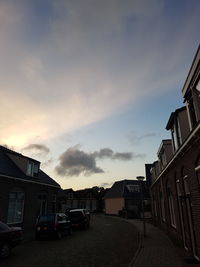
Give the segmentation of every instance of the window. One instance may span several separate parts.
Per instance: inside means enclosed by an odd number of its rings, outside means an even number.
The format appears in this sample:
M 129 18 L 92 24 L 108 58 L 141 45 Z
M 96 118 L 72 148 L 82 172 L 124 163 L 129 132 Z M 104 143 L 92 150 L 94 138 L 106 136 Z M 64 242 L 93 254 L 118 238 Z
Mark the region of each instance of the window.
M 164 198 L 162 190 L 160 190 L 160 195 L 161 209 L 161 215 L 164 222 L 165 220 L 165 211 L 164 202 Z
M 23 221 L 23 217 L 24 199 L 24 192 L 20 190 L 15 190 L 10 192 L 9 197 L 8 211 L 7 222 L 8 224 L 15 223 L 20 223 Z
M 178 117 L 177 116 L 174 120 L 174 122 L 173 126 L 171 130 L 172 138 L 173 148 L 174 152 L 177 150 L 182 143 L 181 131 L 180 124 Z
M 168 186 L 167 191 L 168 197 L 168 201 L 169 209 L 170 217 L 171 225 L 175 227 L 176 227 L 175 211 L 174 206 L 174 200 L 171 188 L 172 187 Z
M 187 102 L 188 104 L 190 119 L 192 128 L 196 125 L 197 121 L 196 113 L 195 110 L 193 98 L 191 94 L 190 95 L 190 96 Z
M 52 197 L 52 213 L 55 213 L 56 211 L 56 198 L 57 198 L 56 194 L 53 194 Z
M 73 199 L 73 193 L 68 193 L 67 196 L 68 199 Z
M 155 196 L 153 196 L 153 206 L 155 217 L 157 217 L 157 205 Z
M 140 192 L 140 186 L 138 185 L 127 185 L 126 187 L 128 188 L 129 192 Z
M 27 175 L 32 176 L 37 176 L 39 169 L 39 165 L 38 164 L 31 161 L 29 161 L 27 167 Z
M 197 123 L 200 119 L 200 82 L 198 77 L 197 81 L 198 80 L 194 86 L 188 94 L 187 99 L 187 103 L 189 114 L 189 115 L 191 126 L 192 129 Z
M 28 162 L 27 171 L 27 175 L 33 176 L 33 163 L 32 162 Z
M 47 195 L 46 193 L 42 193 L 38 196 L 39 204 L 39 215 L 44 215 L 46 214 L 47 204 Z
M 198 182 L 199 186 L 200 189 L 200 158 L 199 156 L 199 160 L 198 160 L 196 165 L 197 165 L 195 168 L 195 170 Z
M 186 195 L 190 195 L 190 191 L 188 181 L 188 175 L 185 175 L 183 178 L 185 191 Z

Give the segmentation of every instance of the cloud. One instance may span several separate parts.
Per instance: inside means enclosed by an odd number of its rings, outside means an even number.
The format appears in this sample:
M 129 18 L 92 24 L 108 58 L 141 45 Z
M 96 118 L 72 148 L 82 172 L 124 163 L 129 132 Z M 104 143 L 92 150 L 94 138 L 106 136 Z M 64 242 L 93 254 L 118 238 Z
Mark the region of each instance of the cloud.
M 44 154 L 48 154 L 50 151 L 48 147 L 46 145 L 42 144 L 29 144 L 29 145 L 23 148 L 22 150 L 27 151 L 33 152 L 35 154 L 39 155 Z
M 41 165 L 43 169 L 44 168 L 47 167 L 53 163 L 55 159 L 51 158 L 43 162 L 42 163 Z
M 122 161 L 130 160 L 134 158 L 139 158 L 144 155 L 140 154 L 135 154 L 131 152 L 114 152 L 112 149 L 108 148 L 104 148 L 91 154 L 95 157 L 93 158 L 101 159 L 108 158 L 112 160 L 124 160 Z
M 133 132 L 132 132 L 128 135 L 128 139 L 129 141 L 132 145 L 135 144 L 133 145 L 137 144 L 143 140 L 146 139 L 154 137 L 158 136 L 157 135 L 157 134 L 153 132 L 144 134 L 145 135 L 138 136 L 134 130 Z
M 99 158 L 101 159 L 106 158 L 110 158 L 112 157 L 114 152 L 113 151 L 112 149 L 108 148 L 102 148 L 104 149 L 100 149 L 100 150 L 95 152 L 92 154 L 94 158 Z
M 169 15 L 164 8 L 166 1 L 158 0 L 147 1 L 143 0 L 122 0 L 83 1 L 47 0 L 42 9 L 40 1 L 12 1 L 1 0 L 0 5 L 0 30 L 1 34 L 0 47 L 0 55 L 1 59 L 0 68 L 0 142 L 21 147 L 33 142 L 36 135 L 42 136 L 42 142 L 66 134 L 83 126 L 100 120 L 117 113 L 123 112 L 136 103 L 154 95 L 161 94 L 182 84 L 186 74 L 186 69 L 191 62 L 193 54 L 198 42 L 199 3 L 194 1 L 187 13 L 180 5 L 178 11 Z
M 80 145 L 76 145 L 76 146 L 68 148 L 64 153 L 60 155 L 59 160 L 59 165 L 55 166 L 55 170 L 59 175 L 64 176 L 77 176 L 81 174 L 88 176 L 95 173 L 102 173 L 104 172 L 103 168 L 97 167 L 96 162 L 98 159 L 102 159 L 121 160 L 125 161 L 126 160 L 130 160 L 134 158 L 142 157 L 142 155 L 128 152 L 115 153 L 112 149 L 108 148 L 104 148 L 99 150 L 92 153 L 87 153 L 81 150 L 80 149 Z
M 117 152 L 119 153 L 115 153 L 112 158 L 114 159 L 123 160 L 131 160 L 133 157 L 133 153 L 121 153 Z
M 70 148 L 66 150 L 63 154 L 60 155 L 59 160 L 59 164 L 55 169 L 58 174 L 62 176 L 66 175 L 69 176 L 77 176 L 81 174 L 82 173 L 87 176 L 92 174 L 95 173 L 102 173 L 103 171 L 102 169 L 96 166 L 96 162 L 94 157 L 90 154 L 80 150 L 75 147 L 70 147 Z

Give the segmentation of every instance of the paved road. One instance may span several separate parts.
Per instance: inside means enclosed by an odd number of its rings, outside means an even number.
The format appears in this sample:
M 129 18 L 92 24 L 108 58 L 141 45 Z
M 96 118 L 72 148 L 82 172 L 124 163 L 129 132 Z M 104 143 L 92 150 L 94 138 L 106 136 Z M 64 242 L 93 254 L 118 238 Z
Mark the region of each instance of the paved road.
M 60 240 L 53 240 L 33 241 L 25 243 L 14 249 L 10 258 L 0 262 L 0 267 L 67 267 L 123 267 L 128 266 L 138 246 L 138 233 L 135 227 L 128 222 L 120 220 L 117 218 L 109 217 L 101 215 L 94 215 L 91 219 L 91 225 L 90 229 L 82 231 L 74 231 L 73 235 Z

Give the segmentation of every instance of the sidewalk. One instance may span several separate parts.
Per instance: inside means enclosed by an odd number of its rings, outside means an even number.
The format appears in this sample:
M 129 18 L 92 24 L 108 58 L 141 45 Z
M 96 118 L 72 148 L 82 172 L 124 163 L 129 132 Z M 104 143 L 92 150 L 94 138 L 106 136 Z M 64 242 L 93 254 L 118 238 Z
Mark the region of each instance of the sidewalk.
M 188 264 L 184 262 L 184 258 L 180 256 L 178 252 L 179 248 L 175 247 L 171 240 L 167 236 L 164 232 L 150 224 L 151 223 L 146 223 L 147 236 L 144 239 L 143 234 L 143 222 L 139 220 L 135 220 L 129 219 L 128 222 L 133 224 L 141 233 L 141 240 L 140 245 L 136 254 L 134 258 L 128 267 L 190 267 L 194 266 L 199 267 L 200 264 Z

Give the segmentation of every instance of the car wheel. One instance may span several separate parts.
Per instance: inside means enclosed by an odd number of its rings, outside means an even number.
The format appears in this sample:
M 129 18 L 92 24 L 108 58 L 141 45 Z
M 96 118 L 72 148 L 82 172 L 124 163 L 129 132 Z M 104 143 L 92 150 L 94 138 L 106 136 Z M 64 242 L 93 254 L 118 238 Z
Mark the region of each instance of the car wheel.
M 2 245 L 0 249 L 0 258 L 6 258 L 10 255 L 11 249 L 9 245 L 5 243 L 5 244 Z
M 35 234 L 35 240 L 40 240 L 41 239 L 39 234 Z
M 58 240 L 62 239 L 62 234 L 59 230 L 57 233 L 57 239 L 60 239 Z

